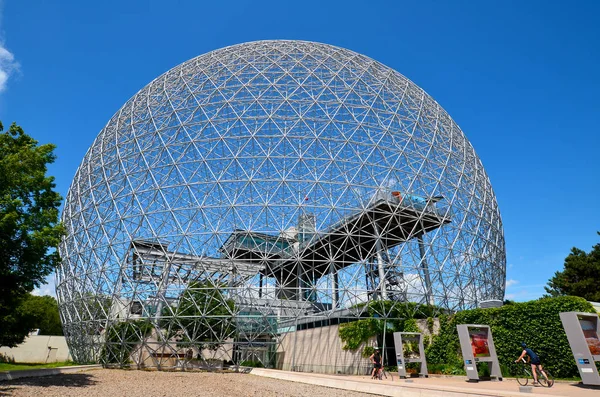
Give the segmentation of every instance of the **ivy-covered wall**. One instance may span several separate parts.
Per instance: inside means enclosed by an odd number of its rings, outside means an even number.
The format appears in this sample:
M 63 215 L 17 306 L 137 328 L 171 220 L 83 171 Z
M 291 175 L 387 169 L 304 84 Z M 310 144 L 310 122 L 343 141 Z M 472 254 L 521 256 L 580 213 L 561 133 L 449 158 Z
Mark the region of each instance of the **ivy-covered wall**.
M 574 297 L 559 297 L 557 298 L 545 298 L 529 302 L 508 304 L 499 308 L 466 310 L 450 316 L 440 316 L 440 333 L 434 337 L 432 342 L 426 350 L 427 364 L 447 364 L 460 369 L 463 365 L 456 325 L 461 324 L 483 324 L 491 327 L 494 344 L 504 376 L 509 376 L 517 370 L 514 362 L 523 350 L 520 345 L 523 341 L 540 356 L 543 365 L 557 378 L 579 377 L 578 372 L 559 316 L 560 312 L 576 311 L 581 312 L 593 312 L 592 305 L 582 298 Z
M 370 338 L 374 336 L 380 336 L 384 334 L 384 327 L 389 337 L 394 332 L 402 331 L 411 332 L 421 332 L 414 319 L 427 319 L 435 313 L 441 312 L 439 308 L 432 306 L 420 305 L 413 303 L 403 304 L 399 304 L 389 301 L 371 301 L 365 308 L 365 312 L 369 317 L 340 325 L 339 330 L 339 336 L 343 343 L 343 350 L 356 350 L 366 342 Z M 365 346 L 362 352 L 363 357 L 369 357 L 373 350 L 371 346 Z M 431 324 L 433 328 L 433 318 Z

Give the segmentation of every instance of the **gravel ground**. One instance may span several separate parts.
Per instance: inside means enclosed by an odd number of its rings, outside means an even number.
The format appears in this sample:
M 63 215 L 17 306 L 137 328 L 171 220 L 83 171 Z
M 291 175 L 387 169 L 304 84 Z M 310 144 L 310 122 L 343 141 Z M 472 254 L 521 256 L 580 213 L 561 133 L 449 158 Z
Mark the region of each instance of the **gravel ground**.
M 108 396 L 113 397 L 122 396 L 135 397 L 190 396 L 224 397 L 269 396 L 354 397 L 364 397 L 373 395 L 324 387 L 260 377 L 248 374 L 232 373 L 192 373 L 97 369 L 78 373 L 34 378 L 25 378 L 12 381 L 0 382 L 0 396 L 11 396 L 17 397 L 26 396 L 43 397 L 47 396 L 84 397 Z

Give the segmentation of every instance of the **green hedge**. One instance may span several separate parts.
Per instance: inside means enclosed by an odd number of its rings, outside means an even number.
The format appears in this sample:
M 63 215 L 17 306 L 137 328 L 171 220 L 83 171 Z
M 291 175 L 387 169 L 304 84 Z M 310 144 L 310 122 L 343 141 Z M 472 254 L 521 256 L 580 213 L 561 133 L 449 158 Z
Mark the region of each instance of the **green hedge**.
M 240 366 L 247 367 L 260 368 L 264 368 L 264 365 L 259 361 L 254 361 L 249 360 L 245 361 L 240 362 Z
M 462 369 L 463 363 L 456 325 L 461 324 L 483 324 L 491 327 L 494 344 L 504 376 L 514 375 L 517 367 L 514 363 L 522 351 L 520 343 L 524 342 L 540 356 L 543 365 L 557 378 L 578 377 L 578 372 L 559 316 L 560 312 L 576 311 L 581 312 L 594 312 L 593 306 L 581 297 L 558 297 L 556 298 L 547 298 L 521 303 L 511 303 L 500 308 L 465 310 L 450 316 L 440 315 L 440 334 L 434 337 L 432 343 L 426 350 L 427 364 L 446 364 Z

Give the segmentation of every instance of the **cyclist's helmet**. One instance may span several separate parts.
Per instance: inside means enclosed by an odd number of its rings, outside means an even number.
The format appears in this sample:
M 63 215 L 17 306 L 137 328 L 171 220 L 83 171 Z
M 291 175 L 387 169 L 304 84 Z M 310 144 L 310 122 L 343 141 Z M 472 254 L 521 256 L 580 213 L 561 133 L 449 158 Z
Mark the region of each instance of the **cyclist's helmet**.
M 526 343 L 522 342 L 521 345 L 522 348 L 526 348 L 527 347 Z

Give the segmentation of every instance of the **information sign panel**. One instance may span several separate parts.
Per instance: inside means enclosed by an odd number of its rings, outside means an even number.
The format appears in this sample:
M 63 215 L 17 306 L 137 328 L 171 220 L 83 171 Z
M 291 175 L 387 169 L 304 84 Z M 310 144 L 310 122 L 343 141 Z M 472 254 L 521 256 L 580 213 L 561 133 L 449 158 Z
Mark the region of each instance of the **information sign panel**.
M 403 332 L 394 332 L 394 342 L 395 346 L 398 372 L 399 378 L 406 378 L 407 374 L 406 369 L 406 363 L 421 363 L 420 367 L 419 376 L 428 377 L 428 373 L 427 368 L 423 342 L 423 336 L 421 333 Z
M 480 381 L 477 365 L 484 362 L 488 365 L 491 378 L 494 380 L 502 380 L 502 376 L 494 345 L 490 327 L 486 325 L 462 324 L 457 326 L 465 368 L 467 375 L 469 381 Z
M 568 312 L 562 312 L 560 316 L 565 331 L 577 366 L 583 383 L 587 385 L 600 385 L 600 376 L 594 361 L 600 361 L 600 352 L 599 323 L 598 314 L 594 313 Z

